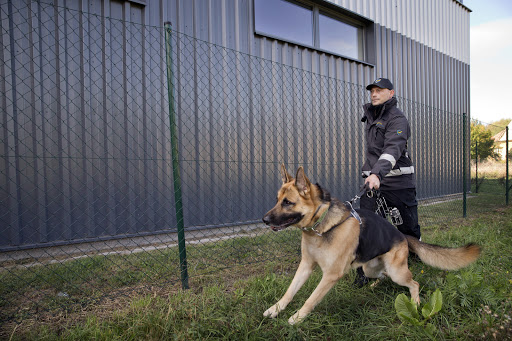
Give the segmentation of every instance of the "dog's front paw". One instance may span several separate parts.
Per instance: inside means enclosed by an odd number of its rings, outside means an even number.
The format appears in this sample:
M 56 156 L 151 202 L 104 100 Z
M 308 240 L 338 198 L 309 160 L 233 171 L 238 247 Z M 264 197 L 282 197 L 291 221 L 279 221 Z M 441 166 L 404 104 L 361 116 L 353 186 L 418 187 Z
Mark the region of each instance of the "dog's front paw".
M 267 317 L 273 318 L 277 317 L 277 316 L 281 310 L 279 309 L 279 305 L 277 304 L 275 304 L 263 313 L 264 316 Z
M 293 325 L 302 322 L 305 317 L 306 316 L 300 316 L 298 311 L 295 314 L 288 319 L 288 323 L 291 325 Z

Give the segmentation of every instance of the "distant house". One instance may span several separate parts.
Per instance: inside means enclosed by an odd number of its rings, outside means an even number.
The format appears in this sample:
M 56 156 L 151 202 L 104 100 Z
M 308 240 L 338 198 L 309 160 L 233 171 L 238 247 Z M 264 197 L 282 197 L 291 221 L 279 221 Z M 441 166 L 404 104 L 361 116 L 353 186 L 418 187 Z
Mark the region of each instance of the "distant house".
M 499 132 L 491 138 L 495 141 L 495 146 L 494 151 L 499 154 L 501 159 L 505 160 L 506 156 L 507 138 L 506 133 L 506 129 L 503 129 L 503 130 Z M 508 126 L 509 134 L 508 138 L 509 144 L 508 146 L 509 150 L 512 149 L 512 121 L 511 121 Z

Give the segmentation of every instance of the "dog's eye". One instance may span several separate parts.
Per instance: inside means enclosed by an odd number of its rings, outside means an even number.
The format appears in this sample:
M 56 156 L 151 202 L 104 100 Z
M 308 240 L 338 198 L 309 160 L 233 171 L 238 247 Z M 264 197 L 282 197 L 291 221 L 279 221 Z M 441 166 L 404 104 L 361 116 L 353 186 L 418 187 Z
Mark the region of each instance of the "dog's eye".
M 282 203 L 283 206 L 291 206 L 295 204 L 289 201 L 289 200 L 285 198 Z

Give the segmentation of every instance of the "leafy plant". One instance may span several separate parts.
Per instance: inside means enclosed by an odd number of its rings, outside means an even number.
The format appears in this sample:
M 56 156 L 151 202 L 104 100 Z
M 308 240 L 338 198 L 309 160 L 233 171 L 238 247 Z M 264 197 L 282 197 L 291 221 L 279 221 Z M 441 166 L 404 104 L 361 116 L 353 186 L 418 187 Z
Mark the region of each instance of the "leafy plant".
M 425 332 L 430 338 L 434 338 L 435 327 L 432 323 L 428 322 L 430 319 L 442 309 L 442 294 L 438 288 L 431 296 L 429 302 L 425 304 L 421 310 L 422 320 L 418 312 L 418 304 L 404 294 L 398 295 L 395 301 L 395 307 L 398 317 L 402 322 L 410 324 L 417 327 L 424 327 Z
M 479 162 L 485 160 L 489 158 L 496 160 L 500 160 L 500 155 L 494 151 L 495 146 L 495 142 L 492 135 L 491 131 L 481 124 L 475 122 L 471 122 L 471 159 L 473 160 L 478 158 Z
M 477 308 L 482 302 L 486 304 L 495 304 L 497 300 L 494 290 L 485 283 L 483 275 L 477 271 L 464 269 L 457 273 L 451 273 L 447 274 L 445 291 L 447 294 L 447 301 L 452 301 L 461 307 L 472 308 L 470 307 Z

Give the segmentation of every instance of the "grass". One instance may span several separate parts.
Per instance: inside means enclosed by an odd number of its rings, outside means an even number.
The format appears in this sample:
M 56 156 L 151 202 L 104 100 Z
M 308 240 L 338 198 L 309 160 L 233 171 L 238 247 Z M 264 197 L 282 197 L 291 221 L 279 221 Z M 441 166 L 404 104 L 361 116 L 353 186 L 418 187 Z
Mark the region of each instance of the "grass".
M 179 282 L 178 253 L 174 248 L 124 256 L 96 256 L 59 264 L 3 271 L 0 283 L 0 318 L 12 317 L 0 327 L 0 339 L 69 340 L 95 339 L 102 340 L 154 340 L 167 339 L 188 340 L 207 339 L 248 340 L 369 339 L 403 339 L 422 340 L 428 337 L 424 329 L 401 323 L 393 309 L 396 295 L 409 292 L 387 279 L 375 287 L 356 289 L 351 285 L 355 275 L 351 271 L 340 281 L 302 324 L 291 327 L 286 321 L 304 302 L 319 282 L 322 273 L 316 271 L 282 314 L 275 319 L 263 318 L 262 313 L 284 294 L 296 269 L 300 256 L 300 232 L 294 228 L 286 231 L 199 245 L 187 248 L 191 290 L 181 290 Z M 504 207 L 503 181 L 490 179 L 483 182 L 479 192 L 468 197 L 468 219 L 452 219 L 462 215 L 460 200 L 422 206 L 419 211 L 424 241 L 452 247 L 474 241 L 484 247 L 482 257 L 468 268 L 453 272 L 440 271 L 414 261 L 411 265 L 415 280 L 420 283 L 422 300 L 426 300 L 437 287 L 442 291 L 444 303 L 442 311 L 433 318 L 436 339 L 512 339 L 512 207 Z
M 172 286 L 170 290 L 161 292 L 146 289 L 132 292 L 115 303 L 103 300 L 82 310 L 24 320 L 20 325 L 10 324 L 4 335 L 13 339 L 64 340 L 96 339 L 101 340 L 157 340 L 164 339 L 195 340 L 200 339 L 261 340 L 356 339 L 423 339 L 427 337 L 423 328 L 402 324 L 393 309 L 395 296 L 408 291 L 388 280 L 384 280 L 374 288 L 366 287 L 357 290 L 351 286 L 355 273 L 350 273 L 339 282 L 303 323 L 297 326 L 288 326 L 287 320 L 305 301 L 320 279 L 320 272 L 316 271 L 286 310 L 276 319 L 263 318 L 262 313 L 284 293 L 291 279 L 299 257 L 296 252 L 291 258 L 280 257 L 248 266 L 236 266 L 204 277 L 192 278 L 192 290 L 184 291 Z M 423 229 L 424 240 L 448 246 L 476 242 L 485 250 L 477 263 L 463 270 L 452 272 L 436 270 L 415 262 L 410 265 L 416 279 L 421 285 L 421 295 L 424 300 L 438 287 L 442 292 L 444 299 L 443 309 L 433 320 L 436 339 L 495 339 L 512 338 L 512 255 L 512 208 L 493 209 L 489 214 L 466 220 L 448 228 L 442 224 Z M 279 255 L 278 245 L 283 241 L 278 241 L 275 250 Z M 102 263 L 93 263 L 101 268 Z M 54 280 L 63 281 L 57 276 Z
M 479 161 L 478 164 L 473 159 L 471 162 L 471 177 L 475 179 L 478 175 L 478 178 L 486 177 L 484 178 L 495 178 L 493 179 L 504 178 L 506 175 L 506 161 L 497 161 L 490 159 L 483 161 Z M 512 169 L 509 169 L 509 172 L 512 171 Z
M 471 184 L 470 191 L 467 196 L 467 206 L 466 211 L 468 217 L 484 214 L 489 211 L 497 207 L 502 207 L 506 205 L 505 188 L 505 182 L 504 178 L 486 178 L 480 184 L 478 192 L 476 190 L 476 184 L 473 180 Z M 438 224 L 450 224 L 454 220 L 460 219 L 463 215 L 462 195 L 458 195 L 450 200 L 442 201 L 433 200 L 422 204 L 420 203 L 418 210 L 420 225 L 427 226 Z

